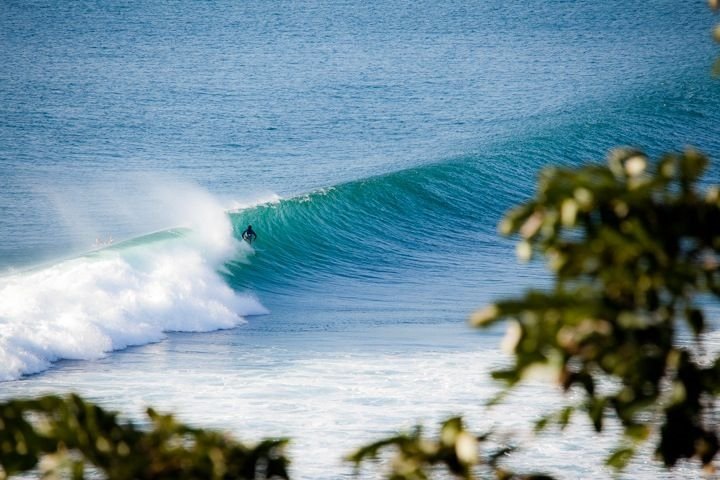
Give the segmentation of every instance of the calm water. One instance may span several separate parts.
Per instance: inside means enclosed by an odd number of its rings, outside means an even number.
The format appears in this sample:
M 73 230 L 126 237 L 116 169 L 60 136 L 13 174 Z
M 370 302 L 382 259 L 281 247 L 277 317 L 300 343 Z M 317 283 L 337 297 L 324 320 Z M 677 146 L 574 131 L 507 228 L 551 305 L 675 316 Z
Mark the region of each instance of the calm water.
M 293 436 L 294 478 L 335 479 L 351 473 L 339 458 L 361 442 L 415 423 L 463 412 L 478 430 L 495 426 L 521 429 L 558 398 L 549 388 L 533 384 L 488 417 L 480 405 L 497 389 L 486 373 L 504 359 L 497 348 L 503 332 L 474 332 L 463 325 L 470 312 L 489 301 L 549 281 L 541 265 L 517 266 L 512 245 L 495 234 L 502 212 L 531 195 L 538 169 L 549 163 L 570 165 L 603 158 L 610 146 L 635 145 L 654 155 L 691 144 L 719 157 L 720 92 L 708 72 L 718 50 L 708 37 L 714 18 L 703 4 L 664 1 L 579 3 L 534 0 L 513 5 L 503 2 L 149 2 L 3 2 L 0 7 L 0 235 L 0 382 L 0 397 L 75 390 L 137 419 L 147 404 L 178 411 L 189 422 L 231 430 L 245 440 L 273 434 Z M 596 438 L 580 423 L 567 434 L 532 442 L 511 461 L 520 467 L 544 469 L 565 479 L 609 475 L 600 465 L 612 437 Z M 658 465 L 637 461 L 627 478 L 657 478 Z M 248 222 L 259 232 L 254 251 L 236 240 Z M 681 470 L 665 476 L 693 476 L 694 470 Z M 112 248 L 96 249 L 113 237 Z

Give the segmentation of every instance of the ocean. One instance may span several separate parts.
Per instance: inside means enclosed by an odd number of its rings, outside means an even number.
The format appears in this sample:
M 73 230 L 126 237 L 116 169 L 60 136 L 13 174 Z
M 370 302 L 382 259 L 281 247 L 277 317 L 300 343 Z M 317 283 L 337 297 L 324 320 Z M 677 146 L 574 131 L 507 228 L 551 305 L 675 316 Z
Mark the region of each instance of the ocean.
M 290 436 L 293 479 L 352 478 L 352 469 L 341 457 L 363 443 L 422 422 L 430 432 L 441 418 L 462 413 L 476 432 L 494 428 L 514 431 L 526 443 L 506 463 L 523 471 L 543 471 L 566 479 L 610 477 L 602 458 L 615 444 L 616 424 L 598 436 L 581 420 L 564 433 L 529 438 L 531 420 L 563 400 L 555 389 L 539 381 L 521 388 L 503 405 L 488 411 L 482 405 L 498 391 L 488 372 L 509 360 L 500 350 L 503 328 L 477 332 L 466 325 L 469 314 L 490 302 L 551 283 L 542 263 L 518 264 L 512 239 L 500 238 L 496 226 L 506 210 L 532 197 L 538 172 L 546 165 L 576 165 L 603 160 L 611 147 L 630 144 L 655 156 L 691 145 L 720 159 L 720 86 L 709 70 L 720 51 L 709 35 L 716 19 L 703 2 L 456 1 L 132 2 L 88 1 L 3 1 L 0 11 L 0 398 L 75 391 L 138 422 L 147 406 L 174 412 L 190 424 L 227 430 L 246 442 L 269 436 Z M 700 478 L 696 464 L 666 472 L 647 455 L 631 463 L 625 478 Z M 259 237 L 251 248 L 239 236 L 250 223 Z M 717 184 L 720 170 L 715 164 L 705 180 Z M 383 466 L 362 472 L 361 478 L 377 478 Z

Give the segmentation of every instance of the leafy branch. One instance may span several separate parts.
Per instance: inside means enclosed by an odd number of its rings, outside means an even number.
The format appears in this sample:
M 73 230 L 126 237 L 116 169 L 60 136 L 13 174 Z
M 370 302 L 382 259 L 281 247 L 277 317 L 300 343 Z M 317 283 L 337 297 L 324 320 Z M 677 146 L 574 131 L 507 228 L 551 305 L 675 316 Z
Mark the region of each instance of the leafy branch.
M 119 423 L 116 414 L 86 401 L 74 394 L 66 397 L 47 396 L 31 400 L 13 400 L 0 404 L 0 480 L 38 467 L 44 478 L 63 478 L 84 479 L 87 466 L 102 472 L 107 479 L 288 479 L 287 460 L 283 452 L 287 439 L 265 440 L 252 447 L 241 444 L 224 434 L 208 430 L 194 428 L 178 422 L 170 415 L 162 415 L 149 408 L 147 412 L 152 427 L 148 430 L 137 429 L 132 423 Z
M 660 422 L 657 454 L 668 467 L 682 458 L 696 458 L 709 467 L 720 446 L 712 412 L 720 386 L 720 358 L 707 359 L 698 354 L 708 322 L 699 301 L 702 296 L 720 296 L 720 195 L 717 186 L 700 191 L 698 184 L 709 163 L 705 156 L 692 150 L 663 157 L 648 171 L 649 160 L 642 152 L 624 149 L 612 152 L 606 165 L 590 165 L 575 169 L 548 168 L 542 172 L 535 199 L 509 213 L 500 226 L 503 235 L 519 235 L 518 255 L 525 262 L 538 255 L 546 258 L 555 280 L 551 292 L 531 291 L 520 298 L 501 301 L 473 314 L 472 323 L 483 328 L 504 320 L 511 320 L 507 343 L 514 354 L 514 365 L 493 375 L 511 387 L 538 368 L 550 369 L 563 389 L 580 388 L 586 400 L 538 422 L 539 429 L 550 423 L 566 423 L 575 410 L 585 411 L 597 431 L 602 431 L 605 415 L 613 415 L 622 422 L 626 444 L 607 459 L 610 464 L 622 468 L 633 454 L 632 444 L 646 440 Z M 694 341 L 684 346 L 677 337 L 684 329 L 693 333 Z
M 379 459 L 392 453 L 392 457 L 389 463 L 389 472 L 383 477 L 392 480 L 425 480 L 431 478 L 431 474 L 439 468 L 450 473 L 456 478 L 470 480 L 479 476 L 492 476 L 500 480 L 551 480 L 551 477 L 537 474 L 519 475 L 499 466 L 499 461 L 514 449 L 499 445 L 491 440 L 491 433 L 476 437 L 466 429 L 461 418 L 455 417 L 443 422 L 437 439 L 424 437 L 422 427 L 417 426 L 410 432 L 386 438 L 360 448 L 347 458 L 356 465 L 356 473 L 360 472 L 361 465 L 366 462 Z

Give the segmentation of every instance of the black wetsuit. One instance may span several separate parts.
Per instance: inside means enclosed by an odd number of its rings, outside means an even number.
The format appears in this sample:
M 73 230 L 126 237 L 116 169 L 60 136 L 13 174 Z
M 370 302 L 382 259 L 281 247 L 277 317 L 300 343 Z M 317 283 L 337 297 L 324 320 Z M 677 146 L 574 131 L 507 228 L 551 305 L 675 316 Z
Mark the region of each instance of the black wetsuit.
M 250 243 L 254 241 L 257 237 L 255 231 L 250 228 L 249 228 L 242 232 L 242 238 Z

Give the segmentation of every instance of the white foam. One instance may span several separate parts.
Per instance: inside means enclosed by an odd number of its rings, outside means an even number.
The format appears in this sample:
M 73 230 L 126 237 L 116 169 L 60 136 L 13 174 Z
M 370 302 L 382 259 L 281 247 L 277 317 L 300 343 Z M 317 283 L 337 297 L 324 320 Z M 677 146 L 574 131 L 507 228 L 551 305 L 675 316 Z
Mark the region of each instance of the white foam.
M 251 208 L 257 207 L 263 205 L 268 205 L 277 204 L 282 201 L 282 197 L 273 192 L 267 192 L 245 199 L 234 199 L 229 202 L 228 211 L 234 213 Z
M 207 331 L 233 327 L 245 321 L 242 316 L 268 313 L 253 295 L 241 295 L 231 289 L 217 272 L 225 262 L 251 250 L 233 237 L 231 224 L 221 205 L 208 194 L 195 187 L 184 185 L 181 196 L 172 188 L 173 208 L 168 210 L 168 222 L 185 225 L 192 230 L 187 236 L 124 248 L 111 249 L 28 272 L 13 274 L 0 278 L 0 380 L 10 380 L 46 369 L 55 361 L 62 359 L 96 359 L 110 351 L 158 341 L 169 331 Z M 162 190 L 156 194 L 163 198 Z
M 105 364 L 106 369 L 84 368 L 59 370 L 25 382 L 8 382 L 0 398 L 67 392 L 68 387 L 139 423 L 148 422 L 144 412 L 148 406 L 178 415 L 179 419 L 192 425 L 232 432 L 240 440 L 251 442 L 276 436 L 290 437 L 291 478 L 314 480 L 351 478 L 351 466 L 341 458 L 362 445 L 396 433 L 397 429 L 408 431 L 416 423 L 425 424 L 427 434 L 435 437 L 439 420 L 462 413 L 471 431 L 482 433 L 492 430 L 521 449 L 502 460 L 502 464 L 522 472 L 541 471 L 562 479 L 613 477 L 602 460 L 616 444 L 621 427 L 616 420 L 606 419 L 604 435 L 596 434 L 585 415 L 577 414 L 562 435 L 532 436 L 532 424 L 541 415 L 555 411 L 567 402 L 578 403 L 583 396 L 571 390 L 569 399 L 562 396 L 559 387 L 536 381 L 527 382 L 497 406 L 487 410 L 482 404 L 499 392 L 488 372 L 506 362 L 494 336 L 472 335 L 460 325 L 364 326 L 344 332 L 307 332 L 277 336 L 269 341 L 254 341 L 239 348 L 234 334 L 218 335 L 210 342 L 195 342 L 186 338 L 174 338 L 169 342 L 174 348 L 154 344 L 127 355 L 118 355 Z M 653 479 L 700 478 L 694 470 L 666 472 L 652 457 L 652 451 L 644 451 L 631 467 L 626 478 Z M 356 478 L 381 479 L 386 468 L 367 465 Z M 439 345 L 447 340 L 458 347 L 451 349 Z

